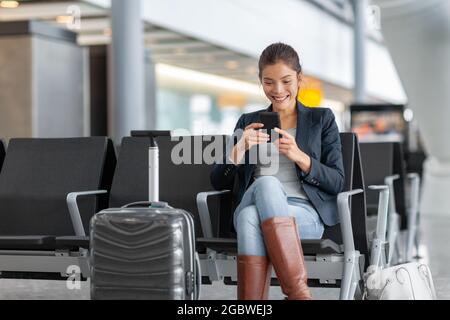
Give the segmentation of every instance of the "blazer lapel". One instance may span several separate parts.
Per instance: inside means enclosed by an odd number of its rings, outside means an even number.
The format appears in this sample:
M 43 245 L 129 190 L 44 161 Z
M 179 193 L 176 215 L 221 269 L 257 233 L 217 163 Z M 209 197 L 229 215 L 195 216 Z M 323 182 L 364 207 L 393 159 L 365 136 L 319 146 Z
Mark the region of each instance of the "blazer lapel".
M 297 102 L 298 113 L 297 126 L 296 141 L 299 146 L 301 150 L 308 154 L 310 153 L 309 146 L 309 138 L 310 130 L 312 119 L 311 111 L 302 104 L 303 103 Z

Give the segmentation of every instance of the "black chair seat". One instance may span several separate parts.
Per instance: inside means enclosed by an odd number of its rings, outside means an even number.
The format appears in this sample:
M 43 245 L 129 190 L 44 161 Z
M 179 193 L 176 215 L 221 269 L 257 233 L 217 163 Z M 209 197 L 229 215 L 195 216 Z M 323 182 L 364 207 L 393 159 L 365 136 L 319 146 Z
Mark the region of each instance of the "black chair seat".
M 63 237 L 57 237 L 56 240 L 56 248 L 60 250 L 77 250 L 80 248 L 89 249 L 89 237 L 87 236 L 83 237 L 71 236 L 67 236 Z
M 343 247 L 328 239 L 322 239 L 320 240 L 302 240 L 302 245 L 303 251 L 305 255 L 328 254 L 343 254 Z M 237 253 L 237 239 L 227 238 L 198 238 L 197 241 L 197 249 L 200 253 L 204 251 L 208 248 L 214 250 L 218 252 Z
M 64 236 L 66 237 L 42 236 L 0 236 L 0 249 L 7 250 L 79 250 L 77 249 L 82 248 L 89 249 L 89 237 Z
M 341 254 L 344 252 L 343 247 L 342 245 L 339 245 L 333 241 L 328 239 L 323 239 L 319 240 L 302 240 L 302 246 L 304 255 L 327 254 Z
M 233 253 L 237 253 L 237 239 L 231 238 L 198 238 L 196 243 L 197 251 L 202 252 L 203 252 L 207 249 L 210 249 L 219 252 Z
M 0 249 L 7 250 L 51 250 L 55 249 L 55 236 L 0 236 Z

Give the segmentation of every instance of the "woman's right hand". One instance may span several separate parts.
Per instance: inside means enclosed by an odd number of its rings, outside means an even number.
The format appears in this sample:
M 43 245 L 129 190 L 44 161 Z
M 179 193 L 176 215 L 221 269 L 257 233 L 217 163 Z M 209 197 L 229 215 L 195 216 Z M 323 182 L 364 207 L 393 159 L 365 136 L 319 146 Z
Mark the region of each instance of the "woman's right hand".
M 253 123 L 246 127 L 240 140 L 234 147 L 231 154 L 231 159 L 234 164 L 239 164 L 245 155 L 246 152 L 256 145 L 267 143 L 270 139 L 270 135 L 264 133 L 258 130 L 263 128 L 265 124 L 257 123 Z

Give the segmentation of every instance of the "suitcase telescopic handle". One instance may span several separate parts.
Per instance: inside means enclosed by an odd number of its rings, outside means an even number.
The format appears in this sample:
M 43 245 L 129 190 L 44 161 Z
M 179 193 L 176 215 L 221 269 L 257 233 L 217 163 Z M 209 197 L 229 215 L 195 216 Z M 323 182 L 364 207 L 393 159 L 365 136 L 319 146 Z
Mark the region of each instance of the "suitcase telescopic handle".
M 164 136 L 171 136 L 171 131 L 164 131 L 152 130 L 148 130 L 146 131 L 131 131 L 131 136 L 134 137 L 145 137 L 152 138 Z
M 148 173 L 149 177 L 148 194 L 148 200 L 152 202 L 159 202 L 159 151 L 158 146 L 155 137 L 171 136 L 171 131 L 159 131 L 154 130 L 150 131 L 131 131 L 131 137 L 150 138 L 150 143 L 148 153 Z

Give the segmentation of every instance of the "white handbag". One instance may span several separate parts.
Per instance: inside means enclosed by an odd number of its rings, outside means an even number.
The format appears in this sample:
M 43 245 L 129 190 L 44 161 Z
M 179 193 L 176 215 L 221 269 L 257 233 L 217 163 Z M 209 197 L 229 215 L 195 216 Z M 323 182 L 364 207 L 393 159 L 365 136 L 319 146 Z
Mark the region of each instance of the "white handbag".
M 414 263 L 403 264 L 383 269 L 377 266 L 370 266 L 365 276 L 365 299 L 370 300 L 436 300 L 436 294 L 432 278 L 431 272 L 428 266 L 424 264 L 413 262 Z

